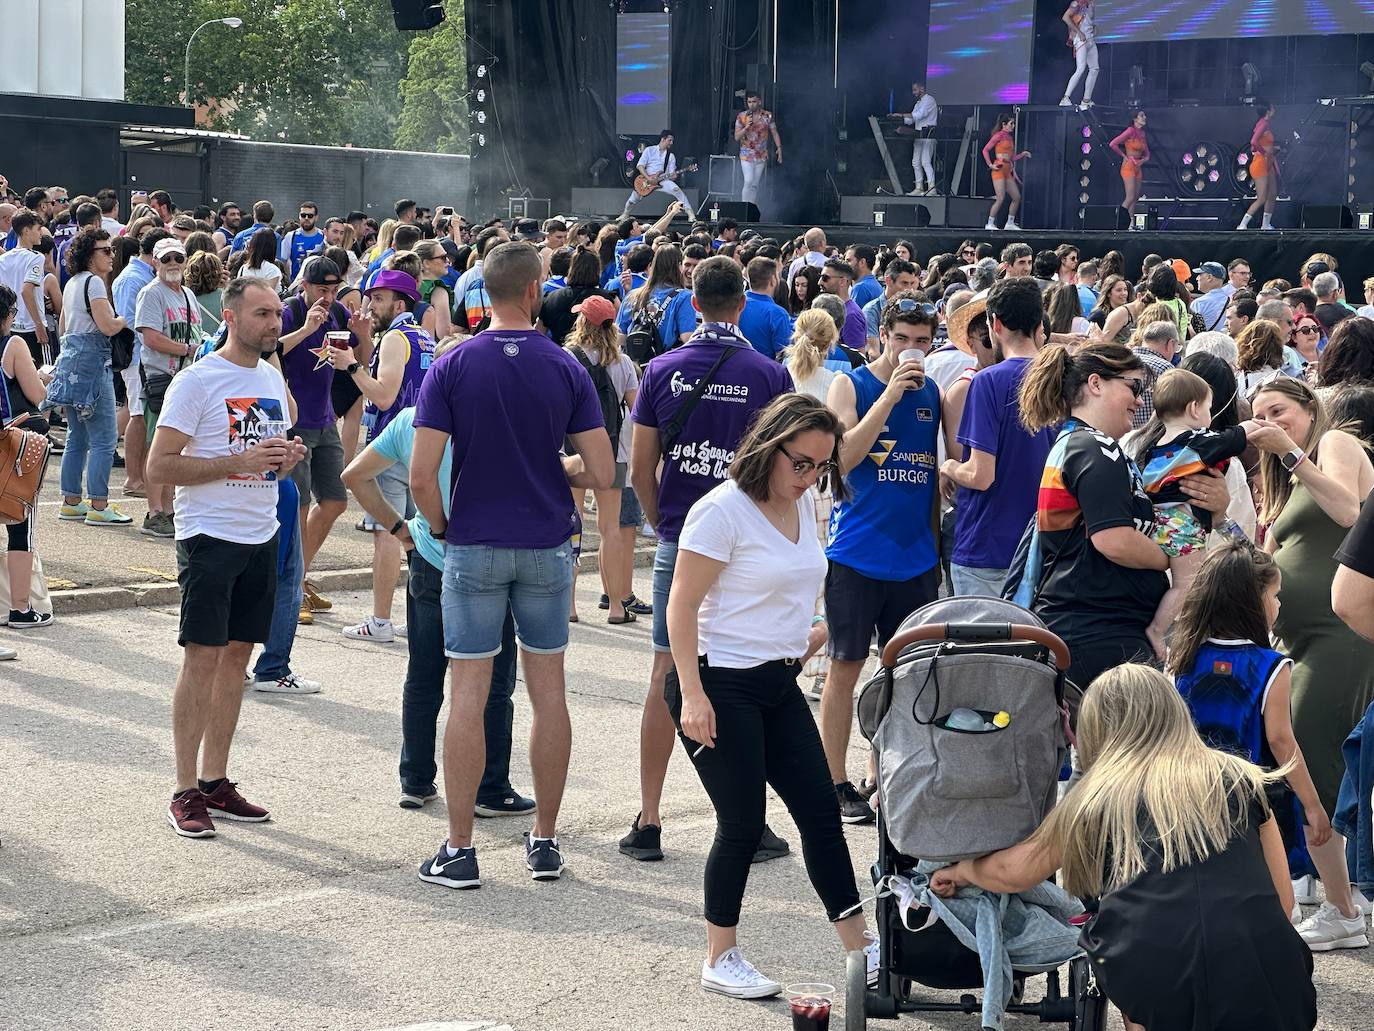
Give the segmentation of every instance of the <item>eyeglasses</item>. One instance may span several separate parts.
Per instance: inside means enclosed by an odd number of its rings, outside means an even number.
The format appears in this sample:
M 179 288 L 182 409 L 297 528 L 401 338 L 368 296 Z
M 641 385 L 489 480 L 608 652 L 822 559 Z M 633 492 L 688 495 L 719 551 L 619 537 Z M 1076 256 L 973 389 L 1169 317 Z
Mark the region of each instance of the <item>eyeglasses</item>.
M 69 198 L 65 196 L 62 197 L 54 198 L 54 203 L 64 204 L 69 202 Z
M 1306 325 L 1296 329 L 1294 333 L 1305 335 L 1315 335 L 1319 334 L 1319 330 L 1316 326 Z
M 1144 380 L 1139 378 L 1106 374 L 1102 374 L 1103 378 L 1120 380 L 1127 384 L 1134 398 L 1138 399 L 1143 396 L 1146 389 L 1146 384 Z
M 806 476 L 813 472 L 820 476 L 829 475 L 837 471 L 837 464 L 832 460 L 827 460 L 818 464 L 808 459 L 799 459 L 792 455 L 784 447 L 779 446 L 779 451 L 789 460 L 795 474 L 799 476 Z
M 166 265 L 170 263 L 183 264 L 186 260 L 184 255 L 174 253 L 166 255 L 159 259 L 160 264 Z

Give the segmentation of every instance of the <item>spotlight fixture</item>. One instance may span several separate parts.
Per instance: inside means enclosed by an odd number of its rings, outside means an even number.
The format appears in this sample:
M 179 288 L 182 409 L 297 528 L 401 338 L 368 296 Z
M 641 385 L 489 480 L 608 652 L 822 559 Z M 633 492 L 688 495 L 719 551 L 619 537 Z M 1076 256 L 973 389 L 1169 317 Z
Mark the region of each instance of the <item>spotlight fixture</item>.
M 1243 103 L 1253 103 L 1258 89 L 1262 82 L 1262 75 L 1256 66 L 1249 62 L 1244 62 L 1241 68 L 1242 75 L 1244 79 L 1244 95 L 1240 98 Z
M 1193 146 L 1185 149 L 1180 156 L 1177 172 L 1181 188 L 1189 195 L 1219 195 L 1229 188 L 1230 183 L 1224 182 L 1223 172 L 1228 168 L 1222 147 L 1213 141 L 1200 141 Z

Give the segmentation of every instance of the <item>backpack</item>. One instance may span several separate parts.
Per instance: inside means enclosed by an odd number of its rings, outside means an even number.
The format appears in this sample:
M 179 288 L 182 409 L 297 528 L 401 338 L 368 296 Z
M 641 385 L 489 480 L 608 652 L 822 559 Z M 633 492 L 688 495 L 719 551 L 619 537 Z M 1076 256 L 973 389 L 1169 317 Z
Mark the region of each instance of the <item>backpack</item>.
M 480 276 L 474 278 L 465 291 L 460 303 L 464 322 L 472 333 L 481 332 L 488 327 L 491 315 L 490 298 L 485 288 L 484 279 Z
M 588 372 L 601 404 L 604 425 L 609 435 L 614 453 L 618 446 L 625 415 L 623 398 L 615 387 L 606 367 L 598 362 L 594 364 L 584 349 L 577 345 L 571 344 L 566 348 Z
M 632 318 L 623 350 L 631 359 L 641 366 L 667 350 L 661 331 L 661 324 L 666 312 L 681 289 L 673 289 L 658 303 L 645 303 L 636 310 Z

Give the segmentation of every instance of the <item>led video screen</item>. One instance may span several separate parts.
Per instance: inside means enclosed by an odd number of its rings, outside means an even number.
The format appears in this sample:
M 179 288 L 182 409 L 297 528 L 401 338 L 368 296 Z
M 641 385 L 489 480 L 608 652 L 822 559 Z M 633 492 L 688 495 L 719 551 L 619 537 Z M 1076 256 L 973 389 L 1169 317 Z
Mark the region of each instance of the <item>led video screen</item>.
M 1030 69 L 1032 57 L 1034 0 L 986 0 L 976 5 L 963 0 L 933 0 L 930 6 L 927 89 L 941 105 L 1019 104 L 1028 102 Z
M 669 127 L 671 110 L 671 15 L 664 13 L 622 14 L 617 19 L 616 131 L 622 135 L 657 135 L 662 129 Z

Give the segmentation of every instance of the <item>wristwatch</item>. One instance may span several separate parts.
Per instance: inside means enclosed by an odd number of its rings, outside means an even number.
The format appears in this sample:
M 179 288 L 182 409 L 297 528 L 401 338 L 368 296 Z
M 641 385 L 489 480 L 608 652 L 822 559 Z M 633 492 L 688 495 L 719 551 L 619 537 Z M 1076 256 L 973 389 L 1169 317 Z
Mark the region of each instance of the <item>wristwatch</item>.
M 390 535 L 395 536 L 402 527 L 405 526 L 405 519 L 403 518 L 397 520 L 397 521 L 389 531 Z
M 437 530 L 432 524 L 429 528 L 429 533 L 432 538 L 436 540 L 444 540 L 446 536 L 446 527 L 441 530 Z
M 1279 460 L 1284 469 L 1289 473 L 1293 473 L 1306 457 L 1305 452 L 1300 448 L 1294 448 L 1292 451 L 1279 456 Z
M 346 366 L 345 371 L 347 375 L 351 376 L 357 373 L 361 367 L 361 363 L 355 361 Z

